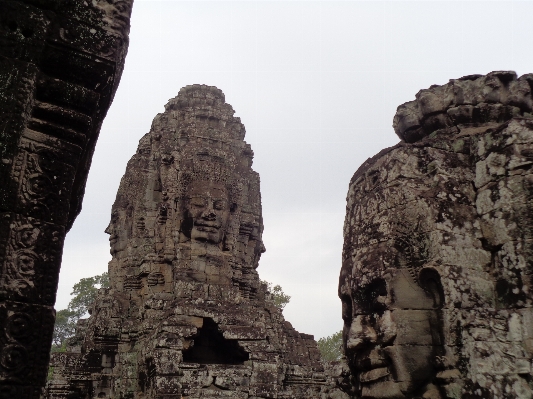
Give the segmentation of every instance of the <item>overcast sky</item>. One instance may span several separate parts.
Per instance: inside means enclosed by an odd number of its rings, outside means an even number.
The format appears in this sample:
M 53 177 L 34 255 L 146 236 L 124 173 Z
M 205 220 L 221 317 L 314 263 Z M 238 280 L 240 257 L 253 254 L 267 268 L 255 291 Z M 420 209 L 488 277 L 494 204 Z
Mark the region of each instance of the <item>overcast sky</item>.
M 404 2 L 400 1 L 336 2 L 275 1 L 203 2 L 135 0 L 132 17 L 129 53 L 120 85 L 101 132 L 88 181 L 82 211 L 66 239 L 56 309 L 67 307 L 72 286 L 80 279 L 105 272 L 110 259 L 108 235 L 104 233 L 118 186 L 128 160 L 135 152 L 138 141 L 149 129 L 153 118 L 183 86 L 195 83 L 213 85 L 221 89 L 246 127 L 246 140 L 255 151 L 254 168 L 260 174 L 265 231 L 263 236 L 267 251 L 262 258 L 258 270 L 261 278 L 280 285 L 292 298 L 283 315 L 298 331 L 321 337 L 330 335 L 342 328 L 340 301 L 337 297 L 337 281 L 341 264 L 342 232 L 348 183 L 358 166 L 381 149 L 399 142 L 391 126 L 396 107 L 409 100 L 421 89 L 469 74 L 484 74 L 494 70 L 515 70 L 519 75 L 533 71 L 532 28 L 533 2 L 503 1 Z

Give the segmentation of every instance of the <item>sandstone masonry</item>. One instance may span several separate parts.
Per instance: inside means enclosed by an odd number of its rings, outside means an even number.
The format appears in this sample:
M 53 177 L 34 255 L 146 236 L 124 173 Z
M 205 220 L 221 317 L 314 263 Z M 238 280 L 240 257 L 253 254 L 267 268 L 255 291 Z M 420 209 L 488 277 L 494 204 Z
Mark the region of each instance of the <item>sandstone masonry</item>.
M 403 142 L 379 153 L 361 166 L 350 182 L 344 232 L 343 263 L 338 294 L 343 302 L 344 347 L 352 375 L 351 394 L 368 398 L 443 398 L 533 398 L 533 203 L 533 123 L 531 90 L 533 75 L 529 74 L 518 78 L 514 72 L 499 71 L 484 75 L 469 76 L 418 92 L 416 100 L 400 106 L 394 119 L 394 129 Z
M 54 306 L 64 237 L 80 210 L 92 154 L 103 119 L 111 103 L 120 78 L 128 45 L 129 19 L 133 0 L 1 0 L 0 5 L 0 399 L 38 399 L 46 377 L 54 320 Z
M 331 390 L 344 397 L 324 371 L 317 345 L 312 336 L 297 332 L 273 303 L 256 270 L 264 248 L 262 238 L 263 225 L 258 174 L 251 169 L 253 154 L 251 147 L 244 140 L 245 128 L 218 88 L 194 84 L 181 89 L 179 95 L 167 103 L 164 113 L 155 116 L 151 130 L 140 141 L 137 152 L 130 160 L 119 188 L 108 228 L 113 258 L 109 264 L 110 288 L 100 292 L 89 319 L 80 321 L 76 336 L 70 342 L 67 353 L 53 354 L 54 376 L 47 389 L 47 399 L 83 398 L 148 399 L 213 398 L 320 398 Z

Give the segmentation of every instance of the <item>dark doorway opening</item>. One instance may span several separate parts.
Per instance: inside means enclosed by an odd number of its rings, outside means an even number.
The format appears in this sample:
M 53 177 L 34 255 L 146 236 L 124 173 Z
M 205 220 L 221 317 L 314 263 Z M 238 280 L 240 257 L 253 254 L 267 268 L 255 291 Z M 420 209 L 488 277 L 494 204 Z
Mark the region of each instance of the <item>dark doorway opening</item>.
M 203 325 L 199 330 L 197 335 L 194 339 L 194 345 L 188 349 L 183 351 L 183 361 L 187 363 L 212 364 L 228 364 L 235 365 L 242 364 L 249 359 L 249 354 L 240 346 L 236 340 L 225 339 L 219 330 L 217 325 L 211 318 L 204 318 Z

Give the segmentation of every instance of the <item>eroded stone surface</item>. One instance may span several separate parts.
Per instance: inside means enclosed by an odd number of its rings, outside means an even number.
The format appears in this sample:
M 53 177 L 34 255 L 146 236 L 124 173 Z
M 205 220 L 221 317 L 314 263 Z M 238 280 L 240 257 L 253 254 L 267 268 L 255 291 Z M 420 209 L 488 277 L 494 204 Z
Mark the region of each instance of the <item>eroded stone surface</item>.
M 64 237 L 80 210 L 88 171 L 101 124 L 110 105 L 121 75 L 128 44 L 129 20 L 133 0 L 93 0 L 89 1 L 67 0 L 1 0 L 0 5 L 0 288 L 0 398 L 39 398 L 40 387 L 44 385 L 53 331 L 55 298 Z
M 419 92 L 415 101 L 400 106 L 394 120 L 394 128 L 403 141 L 368 160 L 354 175 L 350 183 L 344 233 L 343 262 L 338 294 L 343 302 L 344 346 L 352 374 L 352 385 L 357 395 L 367 398 L 532 398 L 533 272 L 532 256 L 533 122 L 531 115 L 531 74 L 517 78 L 515 72 L 494 72 L 484 76 L 470 76 Z
M 137 152 L 130 160 L 113 205 L 111 221 L 106 231 L 110 236 L 112 259 L 109 266 L 111 288 L 100 293 L 88 320 L 82 321 L 67 353 L 53 354 L 54 377 L 48 386 L 47 398 L 108 398 L 163 399 L 227 397 L 236 398 L 321 398 L 328 393 L 339 399 L 346 396 L 333 388 L 343 374 L 342 366 L 330 377 L 324 373 L 317 345 L 312 336 L 295 331 L 272 302 L 256 271 L 261 253 L 265 250 L 261 237 L 263 229 L 258 174 L 251 169 L 253 152 L 244 141 L 245 129 L 220 90 L 214 87 L 195 85 L 185 87 L 154 120 L 150 132 L 141 139 Z

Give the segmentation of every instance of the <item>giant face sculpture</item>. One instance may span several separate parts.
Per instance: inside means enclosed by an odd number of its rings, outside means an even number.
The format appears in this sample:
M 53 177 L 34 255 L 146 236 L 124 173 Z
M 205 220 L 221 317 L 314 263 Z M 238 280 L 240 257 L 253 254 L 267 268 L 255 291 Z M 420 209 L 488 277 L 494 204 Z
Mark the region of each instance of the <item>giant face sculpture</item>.
M 440 312 L 443 302 L 443 293 L 439 275 L 432 267 L 424 267 L 419 256 L 413 256 L 414 249 L 394 244 L 405 241 L 400 237 L 389 237 L 380 244 L 367 245 L 355 251 L 354 256 L 344 264 L 343 270 L 358 270 L 352 275 L 341 275 L 340 288 L 344 325 L 343 333 L 344 349 L 353 374 L 356 378 L 362 398 L 412 398 L 432 391 L 435 396 L 439 392 L 431 383 L 436 374 L 435 365 L 436 357 L 443 354 L 442 319 Z
M 512 72 L 501 71 L 482 76 L 469 76 L 419 92 L 416 100 L 399 107 L 394 122 L 395 131 L 404 141 L 366 161 L 354 175 L 350 184 L 344 231 L 343 263 L 339 285 L 339 295 L 343 304 L 344 348 L 354 380 L 354 387 L 362 398 L 533 398 L 531 378 L 533 360 L 532 235 L 533 219 L 531 215 L 533 126 L 531 119 L 531 74 L 519 78 Z
M 113 257 L 120 258 L 124 254 L 129 242 L 131 235 L 131 229 L 130 212 L 126 209 L 118 207 L 114 207 L 112 211 L 110 222 L 105 231 L 105 233 L 109 234 L 110 248 L 110 252 Z
M 431 285 L 434 291 L 425 290 L 418 285 L 406 269 L 390 269 L 383 272 L 382 277 L 374 279 L 367 285 L 353 291 L 353 295 L 359 299 L 353 301 L 348 298 L 343 302 L 343 310 L 345 345 L 345 352 L 358 380 L 362 398 L 401 398 L 408 397 L 430 389 L 429 385 L 435 375 L 434 362 L 437 355 L 442 353 L 441 327 L 438 313 L 435 309 L 439 306 L 441 295 L 439 291 L 438 279 Z
M 226 187 L 222 184 L 209 181 L 198 181 L 193 183 L 189 186 L 186 199 L 187 203 L 186 208 L 186 223 L 188 232 L 192 240 L 217 244 L 222 242 L 230 213 L 229 196 Z

